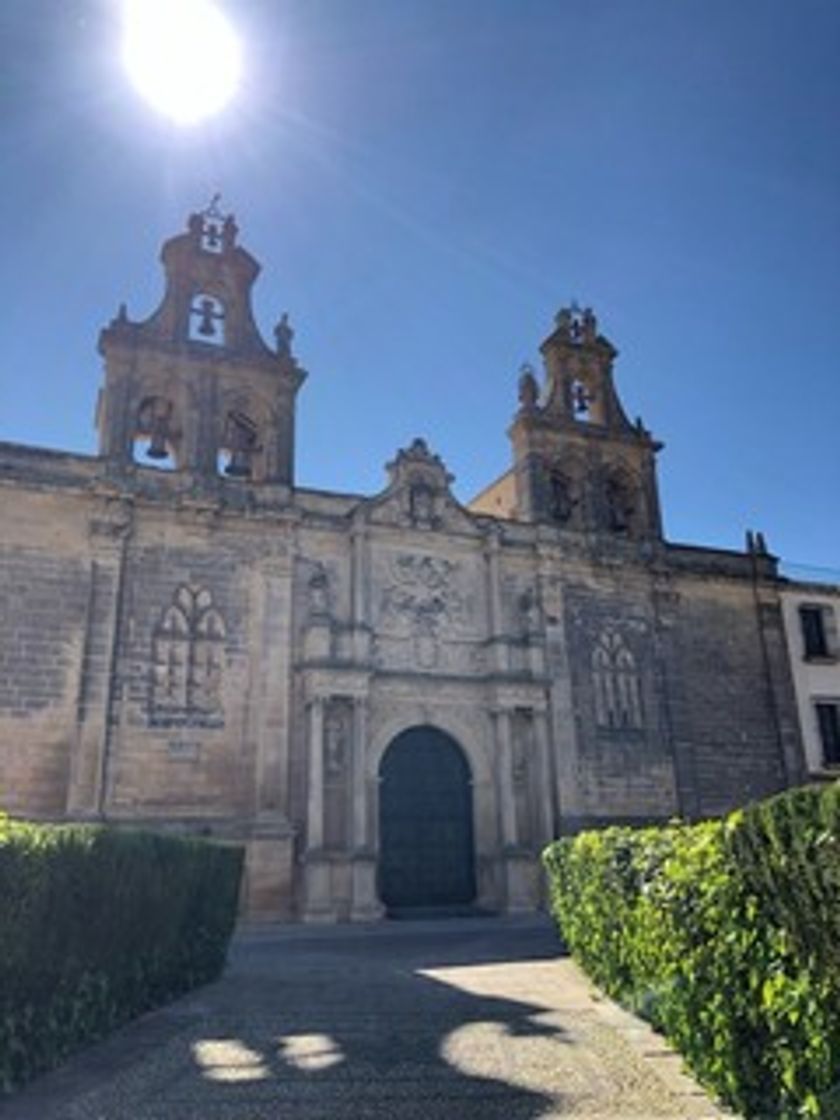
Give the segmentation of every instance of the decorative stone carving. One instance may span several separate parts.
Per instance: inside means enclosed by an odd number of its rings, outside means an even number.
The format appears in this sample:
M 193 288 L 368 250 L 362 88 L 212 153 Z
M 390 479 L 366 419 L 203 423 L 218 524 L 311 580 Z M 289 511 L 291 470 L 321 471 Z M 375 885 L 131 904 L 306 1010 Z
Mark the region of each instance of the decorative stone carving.
M 284 312 L 279 321 L 274 328 L 274 332 L 277 355 L 284 358 L 292 359 L 292 343 L 294 336 L 294 331 L 289 321 L 288 313 Z
M 152 675 L 150 705 L 150 722 L 157 725 L 174 726 L 220 726 L 222 722 L 222 703 L 221 690 L 224 661 L 225 626 L 222 617 L 213 605 L 211 593 L 205 588 L 183 585 L 176 590 L 172 602 L 163 612 L 153 635 L 152 646 Z
M 348 759 L 352 734 L 350 705 L 340 699 L 331 701 L 328 707 L 324 725 L 324 769 L 326 781 L 340 779 L 344 774 Z
M 415 526 L 422 528 L 429 528 L 433 525 L 435 497 L 434 492 L 427 484 L 420 482 L 412 486 L 410 493 L 410 508 L 412 520 Z
M 519 628 L 523 636 L 528 637 L 539 633 L 542 629 L 542 615 L 536 591 L 529 587 L 519 595 L 517 603 Z
M 592 673 L 596 721 L 599 727 L 609 729 L 642 729 L 644 725 L 641 694 L 640 678 L 635 658 L 622 636 L 612 629 L 606 628 L 602 632 L 592 653 Z
M 430 669 L 436 666 L 439 656 L 439 647 L 435 628 L 436 620 L 430 616 L 425 616 L 421 614 L 416 617 L 414 622 L 415 628 L 413 643 L 418 665 L 424 669 Z
M 330 616 L 330 593 L 329 578 L 325 566 L 318 564 L 308 582 L 308 604 L 310 619 L 315 620 L 323 620 Z
M 487 652 L 475 642 L 439 641 L 430 628 L 419 625 L 408 637 L 393 637 L 379 636 L 374 641 L 372 659 L 377 668 L 413 672 L 426 670 L 473 678 L 487 671 Z
M 381 599 L 381 620 L 386 625 L 394 625 L 404 631 L 421 631 L 435 635 L 444 627 L 452 627 L 465 623 L 468 613 L 467 600 L 456 585 L 455 576 L 458 569 L 457 563 L 444 558 L 417 554 L 399 554 L 389 565 L 389 579 L 384 588 Z
M 101 509 L 89 521 L 89 531 L 91 538 L 105 541 L 118 542 L 132 533 L 134 521 L 134 509 L 132 503 L 122 498 L 106 498 Z
M 403 518 L 416 527 L 426 529 L 437 527 L 439 520 L 439 504 L 447 495 L 452 479 L 439 456 L 432 454 L 424 440 L 417 437 L 408 448 L 401 449 L 394 460 L 387 465 L 390 481 L 389 491 L 398 495 Z
M 530 744 L 528 740 L 530 728 L 522 718 L 513 720 L 514 732 L 512 742 L 512 778 L 515 785 L 525 785 L 528 779 Z
M 521 410 L 529 412 L 534 411 L 538 405 L 539 389 L 533 368 L 526 362 L 520 368 L 520 375 L 518 387 L 518 394 Z

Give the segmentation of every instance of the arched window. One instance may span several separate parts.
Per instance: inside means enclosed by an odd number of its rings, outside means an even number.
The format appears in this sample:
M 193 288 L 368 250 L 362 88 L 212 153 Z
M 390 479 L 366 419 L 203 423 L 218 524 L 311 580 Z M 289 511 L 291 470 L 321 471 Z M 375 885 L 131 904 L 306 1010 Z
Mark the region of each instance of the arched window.
M 163 396 L 155 395 L 143 399 L 137 412 L 135 428 L 135 439 L 145 442 L 145 457 L 153 461 L 154 466 L 171 469 L 176 465 L 175 446 L 179 434 L 175 420 L 175 408 L 172 401 Z
M 636 513 L 636 500 L 634 496 L 634 486 L 629 476 L 623 471 L 619 470 L 608 475 L 605 481 L 605 500 L 607 528 L 616 533 L 627 533 L 632 529 Z
M 596 721 L 599 727 L 614 729 L 642 729 L 643 723 L 640 677 L 634 656 L 622 637 L 612 629 L 606 629 L 601 634 L 592 653 L 592 673 Z
M 189 336 L 190 340 L 221 346 L 225 345 L 225 309 L 223 303 L 217 298 L 204 293 L 198 293 L 193 297 L 190 307 Z
M 248 478 L 252 476 L 254 455 L 261 450 L 258 425 L 249 414 L 238 408 L 231 408 L 227 413 L 223 427 L 221 443 L 218 458 L 220 471 L 231 477 Z
M 575 496 L 572 481 L 561 467 L 554 467 L 549 474 L 549 493 L 550 513 L 552 518 L 559 523 L 565 523 L 570 520 L 577 502 Z
M 172 604 L 165 609 L 153 634 L 150 718 L 153 723 L 172 725 L 220 724 L 222 716 L 221 684 L 223 675 L 225 627 L 221 616 L 213 605 L 210 591 L 181 585 L 174 595 Z

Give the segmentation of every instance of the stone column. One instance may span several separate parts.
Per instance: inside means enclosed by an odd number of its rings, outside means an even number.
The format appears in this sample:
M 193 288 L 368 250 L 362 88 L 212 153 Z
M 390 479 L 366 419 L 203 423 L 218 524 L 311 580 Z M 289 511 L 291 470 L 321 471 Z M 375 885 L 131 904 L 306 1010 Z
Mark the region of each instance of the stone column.
M 321 697 L 314 697 L 310 703 L 309 712 L 308 773 L 307 816 L 307 850 L 312 851 L 322 850 L 324 841 L 324 821 L 323 817 L 324 799 L 323 772 L 323 714 L 324 702 Z
M 332 886 L 332 864 L 324 852 L 324 701 L 320 695 L 311 699 L 309 709 L 307 818 L 307 844 L 304 859 L 305 898 L 303 916 L 304 920 L 310 922 L 330 922 L 336 920 Z
M 265 558 L 255 574 L 249 637 L 254 654 L 250 667 L 250 694 L 253 698 L 248 711 L 248 734 L 255 742 L 253 801 L 254 812 L 246 853 L 247 877 L 246 914 L 251 921 L 287 920 L 291 915 L 293 868 L 293 837 L 288 815 L 289 744 L 290 726 L 292 564 L 284 545 L 278 543 L 275 555 Z
M 509 667 L 509 652 L 508 647 L 502 636 L 503 613 L 501 600 L 500 557 L 500 545 L 498 533 L 494 530 L 487 540 L 485 548 L 488 622 L 490 636 L 492 643 L 492 665 L 498 672 L 506 672 Z
M 552 790 L 553 786 L 553 776 L 551 770 L 549 732 L 547 712 L 537 709 L 534 713 L 534 724 L 538 788 L 537 793 L 539 801 L 538 807 L 541 838 L 545 844 L 557 835 L 557 825 L 554 819 Z
M 564 619 L 565 611 L 562 588 L 556 586 L 552 589 L 549 609 L 553 621 L 546 620 L 547 670 L 550 690 L 550 727 L 549 740 L 551 772 L 555 783 L 553 789 L 554 815 L 558 828 L 578 823 L 585 813 L 578 775 L 579 750 L 576 715 L 571 683 L 571 672 Z
M 497 743 L 497 758 L 502 849 L 500 864 L 504 909 L 509 913 L 533 911 L 540 903 L 539 872 L 533 853 L 518 846 L 515 799 L 513 785 L 511 727 L 511 712 L 506 709 L 496 711 Z
M 367 548 L 366 531 L 365 526 L 357 524 L 351 529 L 352 557 L 352 616 L 354 625 L 365 625 L 368 621 L 366 586 Z
M 259 613 L 258 634 L 258 661 L 254 693 L 258 702 L 252 713 L 256 734 L 255 801 L 257 815 L 262 821 L 267 817 L 287 819 L 288 807 L 288 788 L 291 666 L 290 662 L 292 605 L 291 564 L 287 557 L 281 557 L 264 564 L 260 570 L 257 609 Z
M 354 702 L 353 711 L 353 754 L 352 777 L 352 847 L 357 850 L 366 849 L 369 845 L 367 833 L 367 793 L 366 770 L 367 722 L 367 700 L 363 697 L 357 697 Z
M 383 910 L 376 893 L 376 854 L 371 843 L 368 826 L 369 819 L 367 769 L 367 731 L 368 699 L 362 696 L 355 699 L 353 714 L 352 818 L 352 896 L 351 919 L 357 921 L 373 920 L 382 916 Z

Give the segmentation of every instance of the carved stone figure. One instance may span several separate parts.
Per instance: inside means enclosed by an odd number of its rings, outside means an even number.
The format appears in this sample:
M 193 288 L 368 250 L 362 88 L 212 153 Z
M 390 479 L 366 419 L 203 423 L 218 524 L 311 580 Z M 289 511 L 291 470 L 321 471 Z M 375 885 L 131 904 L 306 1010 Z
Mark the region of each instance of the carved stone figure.
M 526 636 L 532 635 L 539 632 L 541 628 L 541 612 L 535 591 L 531 588 L 527 588 L 519 597 L 518 606 L 521 632 Z
M 526 411 L 533 411 L 537 405 L 539 394 L 539 387 L 533 369 L 526 363 L 521 366 L 518 388 L 518 396 L 521 408 Z
M 280 356 L 288 358 L 292 356 L 291 346 L 294 336 L 294 331 L 290 325 L 288 313 L 284 312 L 274 329 L 274 333 L 276 345 L 276 353 Z
M 412 487 L 410 494 L 410 504 L 412 520 L 419 527 L 428 527 L 432 525 L 434 514 L 434 495 L 431 489 L 422 482 Z
M 329 580 L 326 570 L 320 565 L 309 580 L 308 586 L 309 598 L 309 612 L 311 616 L 321 617 L 329 615 L 330 607 Z
M 349 740 L 349 732 L 345 710 L 337 705 L 333 705 L 330 709 L 324 726 L 325 769 L 327 776 L 332 778 L 339 777 L 343 772 L 345 767 Z

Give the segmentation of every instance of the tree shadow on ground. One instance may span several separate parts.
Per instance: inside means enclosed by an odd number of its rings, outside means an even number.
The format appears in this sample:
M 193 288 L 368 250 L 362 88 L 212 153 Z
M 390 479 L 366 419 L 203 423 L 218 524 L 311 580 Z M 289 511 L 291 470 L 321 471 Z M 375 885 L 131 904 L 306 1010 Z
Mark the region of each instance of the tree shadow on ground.
M 543 1093 L 517 1069 L 512 1057 L 515 1040 L 543 1038 L 565 1046 L 570 1040 L 542 1004 L 470 989 L 452 975 L 479 975 L 482 965 L 523 962 L 556 956 L 560 947 L 547 927 L 507 931 L 490 921 L 476 929 L 448 932 L 445 923 L 335 931 L 296 931 L 237 944 L 223 980 L 137 1022 L 0 1106 L 3 1120 L 211 1120 L 417 1118 L 472 1117 L 525 1120 L 564 1110 L 559 1095 Z

